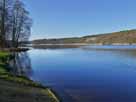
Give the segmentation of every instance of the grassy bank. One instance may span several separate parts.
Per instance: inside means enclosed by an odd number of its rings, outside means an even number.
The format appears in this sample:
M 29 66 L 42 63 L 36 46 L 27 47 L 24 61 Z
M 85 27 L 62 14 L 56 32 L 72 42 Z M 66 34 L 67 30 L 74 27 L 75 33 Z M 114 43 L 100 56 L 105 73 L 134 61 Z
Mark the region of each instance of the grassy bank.
M 8 66 L 8 60 L 9 60 L 11 55 L 9 54 L 11 53 L 5 52 L 0 52 L 0 102 L 59 102 L 59 101 L 54 94 L 49 88 L 43 86 L 38 83 L 34 82 L 26 77 L 20 76 L 15 76 L 11 74 L 8 70 L 7 64 Z

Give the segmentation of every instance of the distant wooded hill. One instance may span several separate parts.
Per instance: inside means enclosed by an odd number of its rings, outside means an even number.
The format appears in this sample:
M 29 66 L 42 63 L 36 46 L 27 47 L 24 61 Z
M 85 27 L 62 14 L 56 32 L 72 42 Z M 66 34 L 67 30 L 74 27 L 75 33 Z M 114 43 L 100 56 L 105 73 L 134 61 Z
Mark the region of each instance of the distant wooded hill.
M 136 30 L 126 30 L 124 31 L 116 32 L 103 34 L 93 35 L 81 37 L 68 38 L 52 39 L 41 39 L 32 41 L 33 44 L 61 44 L 76 43 L 84 43 L 99 44 L 132 44 L 136 43 Z

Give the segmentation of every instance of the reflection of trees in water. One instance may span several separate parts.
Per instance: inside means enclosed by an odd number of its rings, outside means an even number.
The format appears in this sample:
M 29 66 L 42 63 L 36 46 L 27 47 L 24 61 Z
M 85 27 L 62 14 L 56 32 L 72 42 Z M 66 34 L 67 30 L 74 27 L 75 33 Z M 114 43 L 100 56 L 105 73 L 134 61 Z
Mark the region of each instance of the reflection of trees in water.
M 25 76 L 30 75 L 32 73 L 31 62 L 31 61 L 27 53 L 28 52 L 21 52 L 19 53 L 13 53 L 13 57 L 14 57 L 10 62 L 11 71 L 14 75 L 18 75 Z

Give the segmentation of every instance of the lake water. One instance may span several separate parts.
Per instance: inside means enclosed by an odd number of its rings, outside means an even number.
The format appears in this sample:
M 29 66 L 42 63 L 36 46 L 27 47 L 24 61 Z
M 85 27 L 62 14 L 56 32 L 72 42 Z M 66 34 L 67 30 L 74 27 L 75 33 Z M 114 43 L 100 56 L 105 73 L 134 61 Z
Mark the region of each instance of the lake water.
M 29 73 L 26 74 L 32 79 L 52 88 L 61 98 L 63 102 L 136 102 L 136 46 L 82 46 L 84 47 L 74 48 L 62 48 L 56 49 L 58 48 L 52 49 L 49 48 L 45 49 L 33 49 L 27 52 L 27 57 L 29 57 L 29 66 L 27 65 L 29 68 Z

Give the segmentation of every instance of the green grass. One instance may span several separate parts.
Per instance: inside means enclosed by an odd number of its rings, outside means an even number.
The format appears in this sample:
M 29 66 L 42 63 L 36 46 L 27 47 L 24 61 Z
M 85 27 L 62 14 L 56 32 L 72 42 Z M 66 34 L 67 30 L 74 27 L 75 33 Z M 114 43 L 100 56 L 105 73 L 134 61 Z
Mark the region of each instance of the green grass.
M 4 68 L 0 66 L 0 76 L 2 74 L 6 74 L 7 72 L 8 71 Z
M 8 58 L 10 55 L 10 53 L 6 52 L 0 52 L 0 59 L 3 58 Z
M 6 67 L 7 61 L 10 56 L 11 55 L 7 52 L 0 52 L 0 75 L 3 74 L 7 74 L 8 72 Z
M 3 57 L 10 55 L 8 52 L 0 52 L 0 57 L 3 56 L 1 57 L 5 56 Z
M 10 53 L 8 52 L 1 52 L 0 50 L 0 67 L 4 65 L 6 65 L 7 61 L 12 57 Z
M 10 81 L 16 83 L 20 83 L 20 84 L 29 86 L 36 87 L 43 88 L 43 86 L 37 83 L 33 82 L 33 81 L 21 76 L 16 76 L 12 75 L 9 73 L 0 73 L 0 79 L 5 79 L 3 80 Z M 44 88 L 45 88 L 45 87 L 44 86 Z

